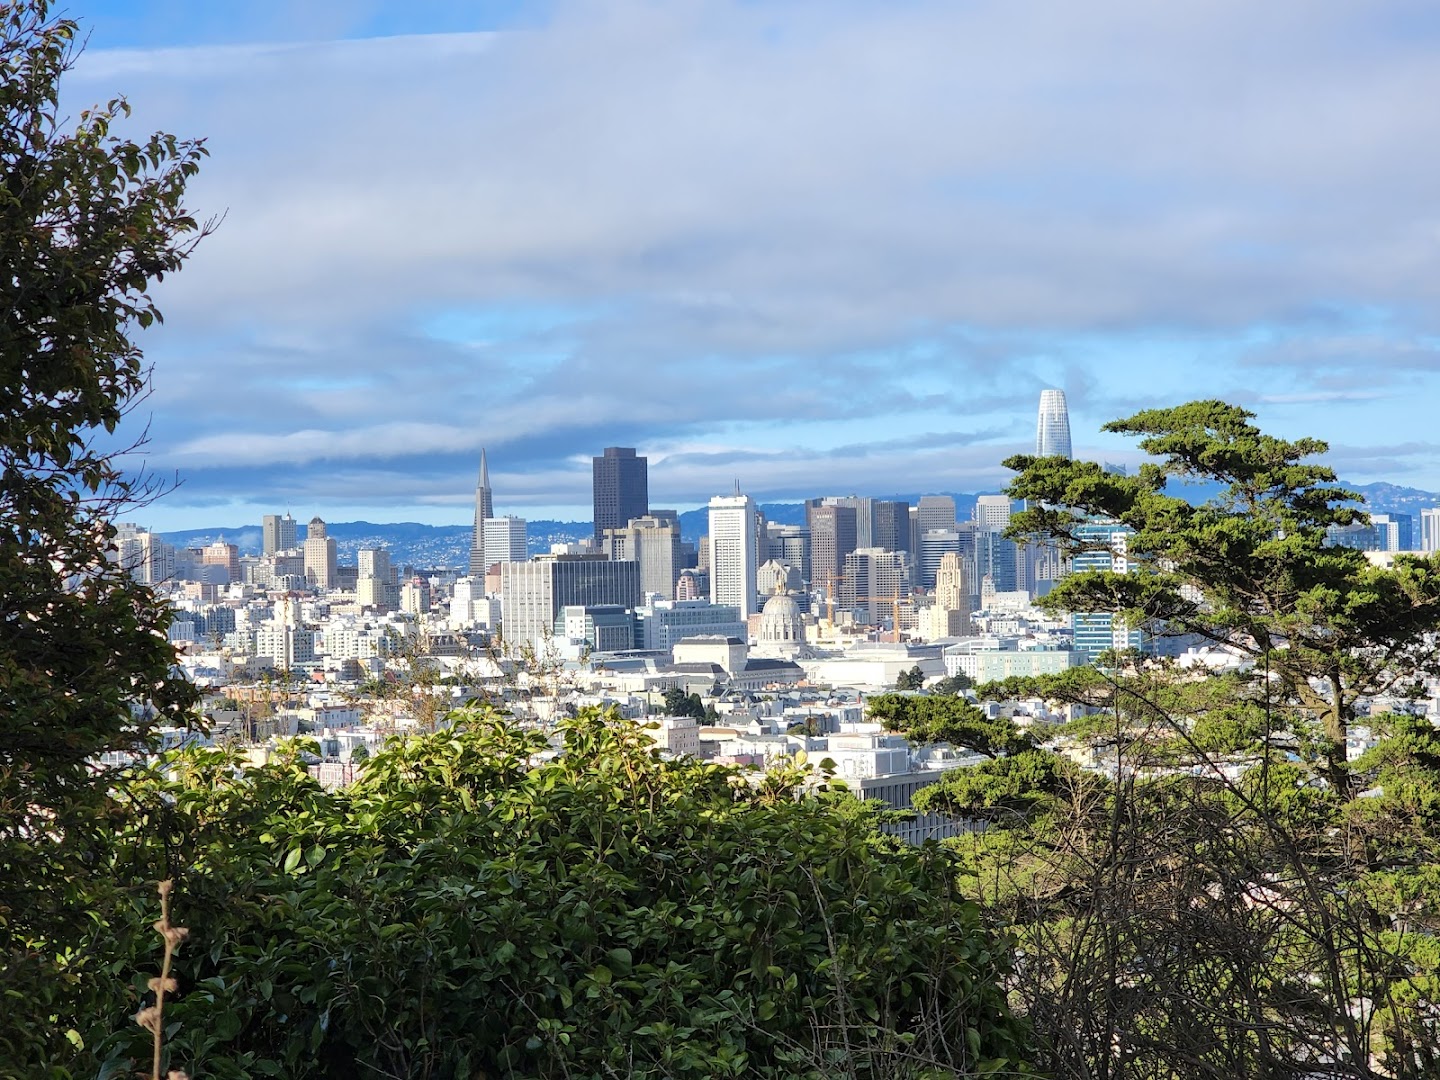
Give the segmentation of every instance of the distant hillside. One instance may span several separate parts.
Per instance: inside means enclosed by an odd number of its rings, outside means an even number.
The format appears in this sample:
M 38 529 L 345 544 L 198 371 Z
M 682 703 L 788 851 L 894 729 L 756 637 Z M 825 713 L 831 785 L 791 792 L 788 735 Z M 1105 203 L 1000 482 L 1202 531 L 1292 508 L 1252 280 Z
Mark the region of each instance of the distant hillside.
M 1342 480 L 1341 485 L 1363 496 L 1368 512 L 1388 514 L 1408 514 L 1417 518 L 1416 525 L 1418 530 L 1418 516 L 1421 509 L 1440 506 L 1440 494 L 1381 482 L 1364 485 L 1347 484 Z M 1217 483 L 1203 483 L 1170 487 L 1173 493 L 1193 503 L 1202 502 L 1215 496 L 1223 487 Z
M 469 525 L 433 526 L 410 522 L 382 523 L 358 522 L 327 522 L 327 532 L 336 539 L 340 563 L 354 565 L 356 551 L 365 547 L 386 547 L 397 565 L 421 568 L 461 568 L 467 566 L 471 529 Z M 1366 499 L 1367 509 L 1377 513 L 1403 513 L 1418 517 L 1419 510 L 1440 505 L 1440 494 L 1382 482 L 1365 485 L 1349 485 Z M 164 533 L 166 541 L 180 547 L 200 547 L 220 539 L 236 544 L 242 554 L 260 554 L 262 533 L 256 524 L 231 528 L 212 528 Z M 552 543 L 576 542 L 593 534 L 590 521 L 533 520 L 528 522 L 530 554 L 548 551 Z M 760 508 L 768 521 L 784 524 L 805 524 L 804 502 L 761 503 Z M 708 531 L 708 510 L 702 506 L 679 514 L 683 539 L 696 541 Z M 1174 487 L 1175 494 L 1197 503 L 1215 496 L 1221 485 L 1209 483 Z M 977 496 L 969 493 L 947 493 L 955 499 L 959 520 L 971 517 Z M 877 496 L 918 504 L 919 494 Z
M 1440 506 L 1440 494 L 1381 482 L 1365 485 L 1358 485 L 1353 488 L 1365 497 L 1368 510 L 1377 513 L 1407 513 L 1417 518 L 1416 525 L 1418 530 L 1418 515 L 1421 510 Z
M 384 523 L 356 522 L 326 522 L 327 534 L 336 539 L 338 559 L 341 564 L 355 565 L 357 551 L 362 548 L 381 547 L 388 549 L 394 564 L 429 569 L 467 567 L 472 530 L 469 525 L 434 526 L 411 522 Z M 242 555 L 257 555 L 261 553 L 262 538 L 260 528 L 252 525 L 233 528 L 212 528 L 162 533 L 167 542 L 180 547 L 200 547 L 221 539 L 237 545 Z M 591 523 L 539 520 L 528 522 L 530 550 L 532 554 L 549 550 L 551 543 L 574 541 L 591 534 Z M 303 539 L 304 522 L 298 524 Z

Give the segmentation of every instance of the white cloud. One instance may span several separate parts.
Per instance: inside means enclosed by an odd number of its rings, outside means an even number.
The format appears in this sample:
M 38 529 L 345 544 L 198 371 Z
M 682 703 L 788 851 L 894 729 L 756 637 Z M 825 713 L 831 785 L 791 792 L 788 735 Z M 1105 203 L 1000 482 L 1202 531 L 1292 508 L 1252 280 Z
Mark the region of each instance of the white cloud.
M 785 424 L 796 442 L 832 437 L 833 416 L 872 421 L 872 438 L 925 429 L 948 407 L 973 431 L 1009 423 L 1026 442 L 1037 388 L 1079 366 L 1091 371 L 1096 399 L 1143 395 L 1158 376 L 1193 398 L 1248 384 L 1244 357 L 1267 365 L 1262 401 L 1299 407 L 1358 392 L 1329 383 L 1353 345 L 1396 358 L 1389 375 L 1437 391 L 1429 350 L 1404 350 L 1440 330 L 1440 118 L 1435 15 L 1408 0 L 1161 5 L 1125 0 L 889 4 L 564 2 L 540 30 L 344 42 L 88 52 L 69 92 L 88 101 L 126 90 L 145 126 L 206 135 L 214 155 L 192 189 L 195 210 L 229 215 L 184 272 L 158 290 L 169 324 L 150 346 L 157 363 L 156 453 L 164 463 L 196 468 L 395 460 L 420 476 L 433 458 L 507 443 L 536 475 L 588 441 L 707 440 L 728 423 Z M 1255 327 L 1292 326 L 1301 363 L 1261 358 L 1243 343 L 1176 376 L 1138 361 L 1075 360 L 1022 342 L 1172 329 L 1234 343 Z M 471 348 L 418 335 L 428 316 L 520 304 L 586 309 L 591 317 Z M 1333 309 L 1391 311 L 1395 321 L 1349 343 L 1316 314 Z M 829 466 L 841 488 L 860 487 L 869 467 L 858 452 Z M 774 484 L 823 481 L 817 466 L 777 461 Z M 948 457 L 905 459 L 944 471 Z

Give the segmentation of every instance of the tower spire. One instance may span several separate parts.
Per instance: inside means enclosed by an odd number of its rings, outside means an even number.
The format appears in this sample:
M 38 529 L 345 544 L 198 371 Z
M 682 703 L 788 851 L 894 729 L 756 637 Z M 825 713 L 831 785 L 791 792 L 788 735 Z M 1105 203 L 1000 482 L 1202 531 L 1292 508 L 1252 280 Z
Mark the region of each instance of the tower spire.
M 485 521 L 494 516 L 486 450 L 482 447 L 475 499 L 475 512 L 469 563 L 470 576 L 483 578 L 489 563 L 484 541 Z

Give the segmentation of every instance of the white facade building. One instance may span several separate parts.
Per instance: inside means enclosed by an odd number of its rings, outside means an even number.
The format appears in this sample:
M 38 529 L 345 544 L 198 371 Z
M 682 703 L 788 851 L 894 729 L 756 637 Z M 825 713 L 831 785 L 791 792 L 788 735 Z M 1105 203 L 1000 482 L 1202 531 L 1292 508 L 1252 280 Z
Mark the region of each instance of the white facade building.
M 652 650 L 671 650 L 680 641 L 688 637 L 713 636 L 743 638 L 747 631 L 746 622 L 741 618 L 737 607 L 729 605 L 716 605 L 704 600 L 659 601 L 642 610 L 643 649 Z
M 122 523 L 118 526 L 115 541 L 117 562 L 142 584 L 155 585 L 169 581 L 176 575 L 177 551 L 159 536 L 130 523 Z
M 730 605 L 739 609 L 742 619 L 746 619 L 757 610 L 756 507 L 750 496 L 737 494 L 732 496 L 715 496 L 709 502 L 710 573 L 710 597 L 712 603 Z
M 973 520 L 983 528 L 1002 530 L 1008 526 L 1011 515 L 1011 503 L 1009 497 L 1004 495 L 979 495 L 973 513 Z
M 1036 456 L 1058 456 L 1068 458 L 1072 457 L 1072 446 L 1067 404 L 1064 392 L 1057 389 L 1046 389 L 1041 392 L 1037 419 Z
M 509 515 L 501 517 L 489 517 L 484 522 L 484 556 L 487 566 L 502 562 L 524 562 L 528 557 L 528 525 L 525 519 Z
M 1440 507 L 1420 509 L 1420 550 L 1427 553 L 1432 553 L 1440 551 Z
M 474 623 L 474 602 L 477 592 L 475 579 L 468 577 L 461 577 L 456 582 L 451 596 L 449 614 L 449 625 L 455 629 L 465 629 Z M 483 592 L 483 583 L 479 591 Z

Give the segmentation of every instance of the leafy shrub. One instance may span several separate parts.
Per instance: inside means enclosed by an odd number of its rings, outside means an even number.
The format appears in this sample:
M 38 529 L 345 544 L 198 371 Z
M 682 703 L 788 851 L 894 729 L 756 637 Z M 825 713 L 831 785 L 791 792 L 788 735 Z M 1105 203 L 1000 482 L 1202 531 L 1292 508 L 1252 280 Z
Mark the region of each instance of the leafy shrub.
M 798 772 L 756 787 L 734 769 L 692 761 L 662 762 L 644 731 L 615 714 L 589 710 L 563 725 L 563 752 L 547 761 L 545 737 L 478 707 L 457 716 L 448 730 L 393 743 L 365 764 L 359 783 L 327 793 L 306 775 L 295 749 L 263 768 L 241 771 L 224 751 L 187 751 L 149 794 L 167 833 L 184 838 L 175 899 L 176 919 L 191 928 L 191 944 L 176 962 L 182 991 L 166 1012 L 172 1062 L 203 1076 L 630 1077 L 972 1075 L 1023 1072 L 1025 1029 L 1008 1011 L 1000 985 L 1004 959 L 972 903 L 957 893 L 954 859 L 937 846 L 903 847 L 876 831 L 874 813 L 844 792 L 807 790 Z M 140 1055 L 141 1031 L 89 1035 L 116 1069 Z

